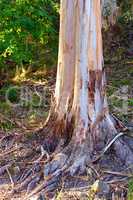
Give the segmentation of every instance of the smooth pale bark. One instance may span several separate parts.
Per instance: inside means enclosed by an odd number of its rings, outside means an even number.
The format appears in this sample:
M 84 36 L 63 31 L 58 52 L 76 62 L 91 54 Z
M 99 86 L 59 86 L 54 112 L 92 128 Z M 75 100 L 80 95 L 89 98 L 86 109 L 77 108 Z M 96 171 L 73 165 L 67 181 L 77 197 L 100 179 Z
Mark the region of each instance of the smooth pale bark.
M 75 122 L 76 131 L 83 135 L 82 139 L 86 137 L 86 133 L 89 125 L 92 129 L 92 127 L 96 124 L 100 117 L 103 117 L 108 111 L 106 100 L 105 87 L 105 78 L 104 73 L 102 68 L 103 64 L 103 56 L 102 43 L 101 26 L 102 28 L 101 19 L 101 7 L 100 0 L 85 0 L 87 1 L 79 0 L 62 0 L 61 3 L 61 12 L 60 35 L 59 49 L 58 68 L 56 85 L 55 94 L 55 112 L 58 113 L 58 121 L 64 119 L 64 115 L 70 121 L 74 116 Z

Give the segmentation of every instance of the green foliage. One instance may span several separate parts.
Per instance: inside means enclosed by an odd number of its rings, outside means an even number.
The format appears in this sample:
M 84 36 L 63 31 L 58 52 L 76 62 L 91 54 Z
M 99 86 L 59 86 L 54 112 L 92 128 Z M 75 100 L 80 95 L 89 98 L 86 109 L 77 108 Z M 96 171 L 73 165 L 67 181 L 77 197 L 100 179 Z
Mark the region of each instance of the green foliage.
M 122 24 L 126 24 L 130 22 L 131 21 L 133 21 L 133 1 L 131 0 L 119 0 L 118 3 L 118 4 L 121 8 L 121 14 L 118 19 L 118 22 Z
M 0 0 L 0 32 L 0 67 L 7 65 L 10 63 L 14 63 L 18 65 L 27 64 L 37 64 L 41 61 L 43 62 L 40 64 L 45 64 L 47 60 L 47 56 L 48 52 L 53 58 L 57 55 L 58 33 L 58 4 L 56 0 L 31 0 L 33 1 L 27 0 Z
M 118 0 L 118 6 L 120 6 L 123 12 L 131 11 L 133 3 L 133 1 L 131 0 Z

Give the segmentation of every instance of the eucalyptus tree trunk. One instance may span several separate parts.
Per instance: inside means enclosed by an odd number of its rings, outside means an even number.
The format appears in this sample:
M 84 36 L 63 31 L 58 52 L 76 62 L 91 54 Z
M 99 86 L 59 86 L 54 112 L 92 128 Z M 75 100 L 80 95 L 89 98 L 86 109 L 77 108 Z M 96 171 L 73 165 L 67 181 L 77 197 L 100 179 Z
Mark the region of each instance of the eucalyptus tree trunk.
M 64 166 L 65 162 L 65 158 L 70 161 L 71 165 L 70 170 L 71 174 L 75 174 L 77 170 L 84 171 L 87 164 L 92 161 L 94 154 L 103 150 L 103 149 L 111 139 L 117 135 L 118 131 L 123 128 L 123 125 L 112 117 L 109 112 L 106 95 L 106 86 L 105 75 L 103 67 L 103 52 L 101 28 L 102 28 L 102 19 L 101 14 L 102 6 L 100 0 L 61 0 L 60 23 L 60 30 L 59 51 L 57 76 L 54 100 L 54 104 L 47 120 L 46 124 L 49 140 L 46 142 L 54 147 L 56 139 L 59 143 L 58 147 L 59 147 L 61 138 L 63 139 L 63 147 L 62 154 L 57 155 L 59 162 L 62 162 L 62 156 L 64 161 L 60 166 Z M 113 147 L 117 155 L 123 161 L 130 164 L 133 160 L 131 151 L 128 147 L 124 146 L 123 142 L 119 139 L 113 143 Z
M 58 68 L 56 85 L 55 94 L 55 111 L 57 114 L 57 118 L 58 124 L 62 123 L 65 130 L 67 125 L 69 128 L 73 122 L 72 139 L 74 136 L 74 143 L 78 143 L 82 144 L 88 135 L 90 142 L 90 146 L 93 150 L 93 145 L 99 137 L 100 130 L 95 127 L 99 124 L 99 119 L 104 118 L 104 115 L 108 115 L 108 110 L 106 98 L 105 87 L 105 79 L 104 72 L 102 68 L 103 64 L 103 52 L 102 47 L 101 24 L 101 9 L 100 1 L 81 0 L 75 1 L 61 1 L 61 16 L 60 39 L 59 49 Z M 93 137 L 88 133 L 93 132 Z

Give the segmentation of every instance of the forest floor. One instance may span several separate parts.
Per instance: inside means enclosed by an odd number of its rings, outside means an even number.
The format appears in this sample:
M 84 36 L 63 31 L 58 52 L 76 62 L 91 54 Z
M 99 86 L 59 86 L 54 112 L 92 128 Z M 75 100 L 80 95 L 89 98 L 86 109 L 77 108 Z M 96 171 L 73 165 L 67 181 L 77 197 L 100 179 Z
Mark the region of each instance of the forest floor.
M 30 168 L 35 161 L 41 156 L 41 147 L 43 144 L 44 135 L 38 133 L 48 115 L 49 107 L 50 109 L 51 96 L 54 91 L 56 76 L 56 69 L 54 68 L 49 70 L 43 69 L 39 69 L 34 72 L 27 73 L 26 70 L 17 71 L 13 77 L 9 77 L 9 73 L 1 76 L 0 85 L 0 166 L 4 166 L 7 165 L 6 168 L 0 168 L 0 200 L 12 200 L 16 199 L 19 200 L 23 194 L 11 197 L 11 192 L 14 186 L 17 185 L 17 179 L 20 174 L 22 176 L 21 172 Z M 109 40 L 106 40 L 105 45 L 109 47 L 105 49 L 105 66 L 107 77 L 107 92 L 110 110 L 110 111 L 126 125 L 133 129 L 133 41 L 133 31 L 129 33 L 129 29 L 122 30 L 118 29 L 112 33 L 108 34 Z M 117 198 L 120 195 L 126 196 L 129 200 L 133 199 L 133 173 L 129 172 L 128 180 L 122 172 L 116 173 L 107 171 L 109 172 L 100 172 L 100 178 L 97 171 L 93 179 L 88 175 L 86 180 L 90 185 L 88 188 L 84 187 L 81 189 L 74 189 L 67 191 L 57 193 L 57 200 L 66 200 L 73 199 L 85 200 L 94 199 L 94 197 L 97 193 L 103 195 L 103 193 L 108 194 L 110 190 L 108 185 L 102 182 L 102 177 L 106 174 L 112 174 L 116 177 L 116 181 L 110 183 L 112 199 L 114 194 Z M 120 181 L 117 181 L 117 177 L 121 177 Z M 4 170 L 5 174 L 3 178 L 2 174 Z M 120 194 L 119 191 L 123 191 L 123 193 Z M 77 180 L 79 184 L 81 180 Z M 42 160 L 42 166 L 44 164 Z

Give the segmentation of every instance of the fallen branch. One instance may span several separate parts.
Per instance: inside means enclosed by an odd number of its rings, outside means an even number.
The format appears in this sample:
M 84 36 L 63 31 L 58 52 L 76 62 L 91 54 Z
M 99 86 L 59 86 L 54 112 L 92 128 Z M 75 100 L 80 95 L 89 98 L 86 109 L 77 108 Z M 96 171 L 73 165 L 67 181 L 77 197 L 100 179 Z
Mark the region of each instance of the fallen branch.
M 105 145 L 105 147 L 101 153 L 101 154 L 97 156 L 97 157 L 93 159 L 91 163 L 93 163 L 99 160 L 108 150 L 113 144 L 114 142 L 122 136 L 126 134 L 122 132 L 121 132 L 115 136 L 109 143 L 109 145 L 108 143 L 106 147 Z
M 110 184 L 119 183 L 120 182 L 124 182 L 128 180 L 128 177 L 125 177 L 125 178 L 114 180 L 109 181 L 105 181 L 105 183 Z
M 14 182 L 10 172 L 7 166 L 6 169 L 6 170 L 10 180 L 11 181 L 12 189 L 14 188 Z
M 4 166 L 0 167 L 0 176 L 4 174 L 9 166 L 10 168 L 12 164 L 11 162 L 10 164 L 8 164 Z
M 111 174 L 114 175 L 127 177 L 132 178 L 133 176 L 133 174 L 127 174 L 120 172 L 108 171 L 104 170 L 103 172 L 107 174 Z

